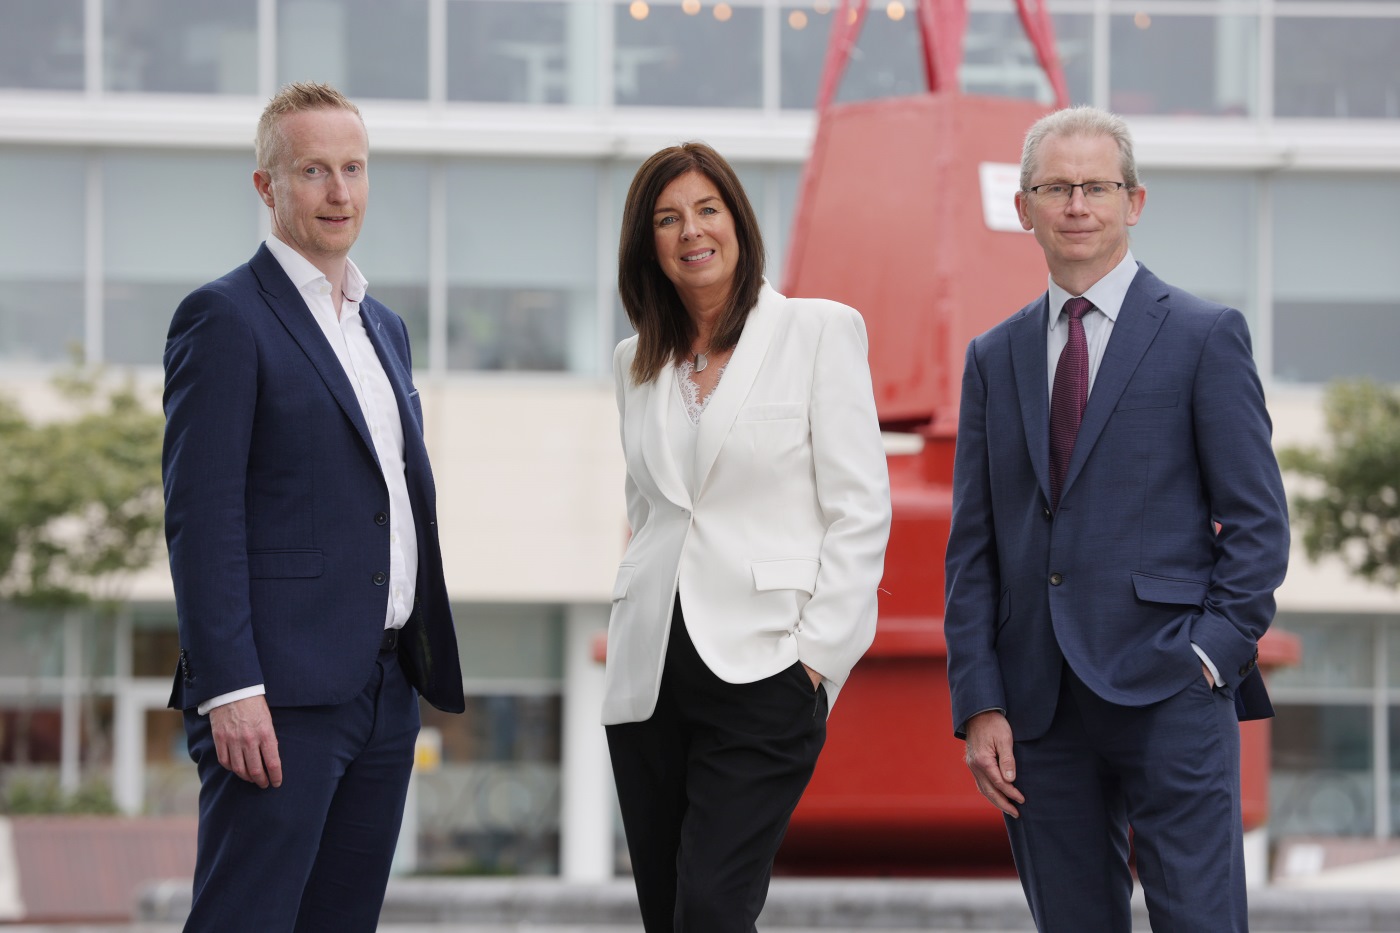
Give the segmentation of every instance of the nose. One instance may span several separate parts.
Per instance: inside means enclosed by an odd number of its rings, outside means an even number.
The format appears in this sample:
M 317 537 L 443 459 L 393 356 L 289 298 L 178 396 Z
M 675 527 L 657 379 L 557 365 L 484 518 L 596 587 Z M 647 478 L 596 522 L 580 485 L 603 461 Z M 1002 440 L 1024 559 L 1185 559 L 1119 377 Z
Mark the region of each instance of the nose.
M 1087 212 L 1087 199 L 1084 193 L 1082 186 L 1076 186 L 1071 189 L 1071 194 L 1066 206 L 1069 211 L 1073 213 L 1083 213 Z
M 681 237 L 683 241 L 689 241 L 699 238 L 703 233 L 696 217 L 692 215 L 684 218 L 682 222 L 683 226 Z
M 331 203 L 342 203 L 348 200 L 348 183 L 343 173 L 337 172 L 333 172 L 327 196 Z

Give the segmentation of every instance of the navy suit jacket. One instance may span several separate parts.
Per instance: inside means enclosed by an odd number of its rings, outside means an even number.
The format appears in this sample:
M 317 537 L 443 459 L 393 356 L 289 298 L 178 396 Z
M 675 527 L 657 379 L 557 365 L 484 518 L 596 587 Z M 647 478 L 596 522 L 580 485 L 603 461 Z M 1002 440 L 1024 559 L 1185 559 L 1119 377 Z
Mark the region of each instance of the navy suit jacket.
M 1043 735 L 1053 716 L 1064 661 L 1100 697 L 1123 706 L 1142 707 L 1174 695 L 1203 672 L 1192 642 L 1204 649 L 1233 693 L 1241 719 L 1273 715 L 1257 666 L 1257 643 L 1275 614 L 1273 593 L 1284 577 L 1289 544 L 1286 502 L 1245 321 L 1239 312 L 1170 287 L 1141 266 L 1125 298 L 1094 382 L 1065 479 L 1058 514 L 1050 512 L 1046 294 L 971 343 L 966 354 L 954 473 L 954 509 L 947 552 L 945 629 L 955 734 L 961 735 L 972 714 L 1004 708 L 1017 741 Z
M 170 706 L 184 710 L 227 692 L 262 683 L 272 707 L 344 703 L 362 690 L 373 672 L 387 613 L 389 558 L 388 491 L 350 381 L 300 294 L 265 245 L 250 262 L 188 295 L 173 316 L 164 356 L 166 429 L 163 460 L 167 534 L 182 646 Z M 412 684 L 435 707 L 454 712 L 464 709 L 462 681 L 437 532 L 434 486 L 422 433 L 422 406 L 413 384 L 408 336 L 403 320 L 367 295 L 360 306 L 365 328 L 393 387 L 403 428 L 407 485 L 413 508 L 419 559 L 416 608 L 401 637 L 399 655 Z

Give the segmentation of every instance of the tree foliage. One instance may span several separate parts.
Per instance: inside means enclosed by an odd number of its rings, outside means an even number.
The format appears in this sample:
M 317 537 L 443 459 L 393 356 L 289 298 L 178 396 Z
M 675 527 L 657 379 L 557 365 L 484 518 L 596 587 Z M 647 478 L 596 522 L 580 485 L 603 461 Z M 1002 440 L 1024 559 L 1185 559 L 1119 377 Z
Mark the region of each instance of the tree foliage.
M 1292 498 L 1291 511 L 1294 522 L 1302 528 L 1305 549 L 1312 560 L 1329 553 L 1338 556 L 1355 575 L 1392 587 L 1400 586 L 1400 389 L 1367 381 L 1336 382 L 1328 388 L 1324 403 L 1326 426 L 1330 441 L 1328 448 L 1291 448 L 1280 451 L 1280 463 L 1286 469 L 1307 478 L 1302 491 Z
M 0 396 L 0 560 L 0 598 L 40 608 L 58 608 L 119 600 L 131 572 L 148 567 L 159 544 L 163 509 L 160 468 L 163 417 L 130 379 L 116 383 L 99 370 L 76 367 L 53 380 L 65 404 L 63 417 L 33 421 L 11 400 Z

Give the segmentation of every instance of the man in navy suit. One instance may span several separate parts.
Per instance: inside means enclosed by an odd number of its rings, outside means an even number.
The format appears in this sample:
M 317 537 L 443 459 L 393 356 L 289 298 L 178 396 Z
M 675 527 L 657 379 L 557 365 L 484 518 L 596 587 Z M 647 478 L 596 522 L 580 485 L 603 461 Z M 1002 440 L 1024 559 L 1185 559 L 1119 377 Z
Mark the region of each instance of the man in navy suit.
M 184 711 L 189 747 L 201 779 L 198 853 L 188 931 L 374 931 L 398 835 L 419 724 L 418 695 L 444 711 L 464 709 L 462 682 L 437 533 L 434 493 L 405 323 L 366 293 L 366 280 L 348 256 L 365 216 L 369 183 L 367 134 L 356 105 L 326 85 L 293 84 L 271 100 L 257 125 L 255 190 L 270 210 L 272 233 L 250 262 L 188 295 L 174 314 L 166 347 L 164 476 L 167 532 L 182 644 L 170 706 Z
M 1257 643 L 1275 613 L 1273 593 L 1284 577 L 1289 540 L 1285 498 L 1271 443 L 1271 429 L 1243 315 L 1167 285 L 1133 260 L 1127 236 L 1145 206 L 1126 125 L 1115 115 L 1084 107 L 1052 113 L 1032 127 L 1025 142 L 1016 204 L 1022 224 L 1041 244 L 1049 270 L 1048 292 L 970 344 L 966 357 L 955 462 L 953 519 L 947 553 L 945 628 L 955 733 L 966 740 L 966 758 L 981 793 L 1004 812 L 1019 876 L 1039 930 L 1057 933 L 1127 933 L 1130 929 L 1129 829 L 1154 931 L 1247 930 L 1239 780 L 1239 719 L 1273 715 L 1257 666 Z

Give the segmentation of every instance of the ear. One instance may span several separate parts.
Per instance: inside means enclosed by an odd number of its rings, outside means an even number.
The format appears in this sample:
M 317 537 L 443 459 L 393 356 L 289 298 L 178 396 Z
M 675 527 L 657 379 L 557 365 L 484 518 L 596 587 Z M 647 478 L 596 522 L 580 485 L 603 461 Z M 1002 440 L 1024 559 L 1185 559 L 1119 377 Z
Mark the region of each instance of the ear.
M 1032 231 L 1034 227 L 1030 214 L 1027 193 L 1019 190 L 1015 194 L 1015 204 L 1019 219 L 1024 230 L 1028 231 Z
M 275 200 L 271 188 L 272 180 L 269 172 L 259 169 L 253 173 L 252 179 L 255 189 L 263 202 L 270 208 L 275 207 Z
M 1130 193 L 1128 201 L 1128 212 L 1125 221 L 1127 226 L 1136 225 L 1139 220 L 1145 204 L 1146 192 L 1145 186 L 1139 186 Z

